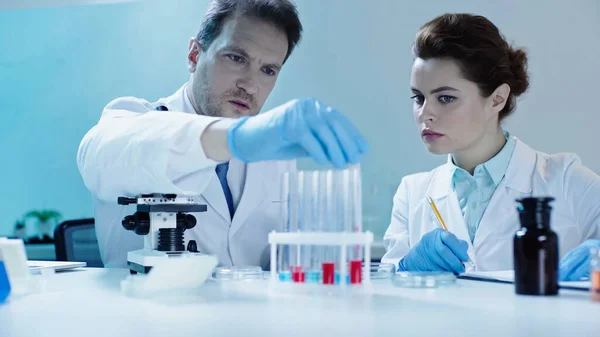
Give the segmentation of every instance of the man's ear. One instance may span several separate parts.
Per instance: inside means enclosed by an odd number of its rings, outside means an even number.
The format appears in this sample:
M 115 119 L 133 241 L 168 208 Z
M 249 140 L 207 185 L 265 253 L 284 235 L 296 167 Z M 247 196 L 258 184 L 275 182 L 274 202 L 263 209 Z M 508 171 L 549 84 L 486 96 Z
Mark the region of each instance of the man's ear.
M 195 73 L 200 54 L 202 53 L 202 49 L 199 41 L 194 37 L 193 36 L 190 40 L 189 46 L 188 57 L 188 69 L 190 73 Z

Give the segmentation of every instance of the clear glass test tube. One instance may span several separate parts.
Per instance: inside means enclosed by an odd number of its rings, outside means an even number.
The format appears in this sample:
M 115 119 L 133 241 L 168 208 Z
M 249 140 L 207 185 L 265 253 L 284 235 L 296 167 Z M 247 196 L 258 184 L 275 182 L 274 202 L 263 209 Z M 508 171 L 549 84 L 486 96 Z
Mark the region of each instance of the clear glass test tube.
M 330 232 L 331 222 L 331 214 L 330 212 L 332 199 L 331 198 L 331 170 L 320 170 L 318 176 L 318 231 L 322 233 Z M 333 269 L 334 266 L 333 251 L 329 246 L 318 246 L 317 265 L 319 273 L 318 278 L 319 283 L 329 283 L 329 277 L 328 270 Z
M 362 190 L 361 173 L 360 164 L 352 165 L 348 170 L 349 175 L 350 197 L 350 209 L 348 213 L 350 217 L 350 226 L 352 232 L 362 232 Z M 362 248 L 360 245 L 355 247 L 348 253 L 351 260 L 362 260 Z
M 292 279 L 289 263 L 289 250 L 290 246 L 286 244 L 278 245 L 278 260 L 277 264 L 279 280 L 285 282 L 290 282 Z
M 288 205 L 287 212 L 287 219 L 288 223 L 287 228 L 287 232 L 298 232 L 301 227 L 300 219 L 301 209 L 301 186 L 300 182 L 302 179 L 302 172 L 288 172 L 287 177 Z M 288 245 L 286 248 L 287 266 L 291 275 L 293 275 L 299 262 L 299 256 L 300 258 L 299 250 L 297 245 Z
M 317 213 L 316 203 L 318 192 L 316 181 L 318 177 L 318 172 L 314 171 L 304 171 L 300 182 L 301 184 L 301 225 L 301 231 L 307 233 L 313 232 L 317 223 L 316 219 Z M 302 245 L 300 251 L 301 257 L 300 261 L 299 276 L 298 282 L 302 283 L 306 281 L 308 275 L 308 281 L 310 281 L 314 278 L 311 274 L 315 268 L 314 263 L 315 249 L 315 245 Z
M 293 182 L 295 178 L 295 172 L 286 172 L 282 175 L 280 200 L 282 200 L 281 205 L 281 211 L 283 220 L 280 224 L 278 231 L 285 233 L 290 232 L 291 226 L 293 221 L 290 215 L 293 213 L 292 208 L 295 206 L 292 194 L 293 190 L 289 186 L 293 186 Z M 286 244 L 277 246 L 277 272 L 279 280 L 286 282 L 291 281 L 290 261 L 290 246 Z
M 337 170 L 332 170 L 332 193 L 333 203 L 331 212 L 333 226 L 332 231 L 340 233 L 345 231 L 345 216 L 344 212 L 345 206 L 345 194 L 343 170 L 335 169 Z M 345 263 L 340 261 L 341 256 L 339 247 L 334 247 L 335 271 L 336 283 L 339 283 L 340 271 L 341 266 L 340 263 Z
M 291 174 L 294 174 L 289 172 L 285 172 L 282 176 L 281 180 L 281 184 L 280 195 L 281 205 L 280 203 L 282 217 L 283 221 L 279 225 L 278 231 L 284 233 L 290 231 L 290 204 L 291 206 L 290 199 L 290 184 Z
M 349 166 L 351 193 L 351 208 L 350 212 L 351 216 L 351 224 L 353 232 L 359 233 L 363 231 L 362 226 L 363 219 L 362 218 L 362 174 L 360 164 Z M 364 246 L 358 245 L 353 247 L 349 253 L 350 259 L 350 283 L 355 284 L 362 283 L 363 273 L 365 269 L 363 267 L 363 252 Z
M 303 172 L 302 187 L 302 232 L 312 232 L 313 222 L 313 214 L 315 210 L 314 199 L 316 192 L 314 188 L 313 178 L 316 172 L 310 171 Z M 301 263 L 303 271 L 308 271 L 312 268 L 311 264 L 312 252 L 312 246 L 308 245 L 304 245 L 301 250 L 302 258 L 302 263 Z
M 334 198 L 333 181 L 333 171 L 330 170 L 320 172 L 319 183 L 319 193 L 321 198 L 320 203 L 320 231 L 326 233 L 335 231 L 335 221 L 334 206 L 335 202 Z M 321 271 L 320 279 L 322 284 L 334 284 L 335 278 L 336 256 L 337 256 L 335 247 L 327 246 L 322 246 Z
M 348 179 L 346 170 L 341 170 L 337 169 L 332 171 L 332 193 L 333 203 L 331 213 L 333 226 L 332 230 L 340 234 L 348 231 L 349 227 L 348 226 L 349 221 L 347 212 L 348 206 Z M 348 256 L 347 249 L 342 256 L 340 249 L 341 247 L 338 246 L 334 248 L 335 270 L 335 284 L 342 282 L 340 281 L 345 281 L 346 276 L 341 276 L 342 265 L 347 272 Z M 346 257 L 343 261 L 339 260 L 345 255 Z
M 596 248 L 592 248 L 590 251 L 590 277 L 591 285 L 590 289 L 591 295 L 592 300 L 595 301 L 600 302 L 600 249 Z
M 354 232 L 362 232 L 362 221 L 363 223 L 362 214 L 362 181 L 360 164 L 354 164 L 350 169 L 350 175 L 352 196 L 353 224 L 354 228 L 353 229 Z
M 320 201 L 319 184 L 321 173 L 320 171 L 312 171 L 309 179 L 305 179 L 305 184 L 310 184 L 310 219 L 309 232 L 318 232 L 320 228 L 320 223 L 319 214 L 320 209 L 319 202 Z M 306 280 L 308 282 L 315 283 L 319 281 L 320 270 L 321 266 L 321 260 L 320 256 L 321 248 L 316 245 L 311 245 L 309 248 L 309 259 Z

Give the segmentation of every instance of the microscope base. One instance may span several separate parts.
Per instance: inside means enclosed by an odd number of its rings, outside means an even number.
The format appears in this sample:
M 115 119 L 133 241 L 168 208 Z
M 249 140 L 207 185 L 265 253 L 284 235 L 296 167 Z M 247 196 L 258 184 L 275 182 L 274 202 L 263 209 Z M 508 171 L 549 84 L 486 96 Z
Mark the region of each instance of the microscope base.
M 197 255 L 206 255 L 199 253 L 191 253 L 186 251 L 174 252 L 161 252 L 156 250 L 142 249 L 140 250 L 128 252 L 127 257 L 127 262 L 131 273 L 134 274 L 138 273 L 145 274 L 149 272 L 152 268 L 156 264 L 165 259 L 174 258 L 179 258 L 184 256 Z

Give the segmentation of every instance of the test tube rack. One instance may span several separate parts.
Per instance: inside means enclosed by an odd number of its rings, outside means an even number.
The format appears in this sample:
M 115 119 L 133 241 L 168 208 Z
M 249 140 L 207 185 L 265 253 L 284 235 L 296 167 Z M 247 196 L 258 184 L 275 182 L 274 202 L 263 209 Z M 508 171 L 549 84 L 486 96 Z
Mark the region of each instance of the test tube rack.
M 348 247 L 357 246 L 361 246 L 364 251 L 362 262 L 362 275 L 360 285 L 371 285 L 371 279 L 370 281 L 371 246 L 373 242 L 373 235 L 371 231 L 361 232 L 278 232 L 272 231 L 267 238 L 270 245 L 270 280 L 272 283 L 279 282 L 278 276 L 277 253 L 277 247 L 281 245 L 308 246 L 330 246 L 339 248 L 339 257 L 340 279 L 339 286 L 343 288 L 349 286 L 345 281 L 349 274 L 349 269 L 347 265 L 347 257 Z

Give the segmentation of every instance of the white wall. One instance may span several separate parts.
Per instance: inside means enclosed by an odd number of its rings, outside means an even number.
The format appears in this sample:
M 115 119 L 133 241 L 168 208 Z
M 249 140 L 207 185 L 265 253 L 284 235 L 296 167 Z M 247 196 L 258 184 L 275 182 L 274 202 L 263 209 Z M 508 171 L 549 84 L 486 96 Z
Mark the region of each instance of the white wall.
M 140 1 L 143 0 L 2 0 L 0 3 L 0 10 L 29 9 L 45 8 L 67 6 L 91 5 L 104 4 L 109 4 L 129 2 Z
M 286 65 L 277 85 L 265 108 L 273 107 L 295 97 L 315 96 L 337 107 L 351 118 L 366 135 L 372 149 L 363 162 L 364 212 L 368 225 L 380 236 L 388 225 L 392 196 L 403 175 L 432 168 L 446 159 L 428 154 L 419 137 L 413 122 L 409 88 L 409 77 L 411 64 L 410 45 L 419 26 L 443 12 L 469 12 L 485 15 L 497 24 L 510 41 L 530 51 L 531 88 L 505 127 L 537 149 L 549 152 L 569 151 L 578 153 L 587 165 L 600 173 L 600 158 L 596 154 L 596 128 L 600 118 L 595 98 L 599 95 L 600 61 L 600 4 L 599 0 L 549 1 L 490 0 L 418 1 L 384 0 L 298 0 L 298 4 L 305 31 L 302 42 Z M 185 56 L 188 38 L 194 35 L 207 4 L 206 0 L 154 1 L 140 3 L 0 12 L 0 97 L 9 123 L 0 127 L 0 143 L 4 165 L 0 169 L 3 191 L 0 195 L 0 233 L 9 232 L 14 218 L 29 208 L 50 206 L 63 210 L 67 218 L 91 215 L 90 200 L 77 173 L 74 157 L 79 139 L 98 118 L 103 104 L 120 95 L 135 95 L 152 99 L 167 95 L 186 79 Z M 311 163 L 302 162 L 302 167 L 312 167 Z

